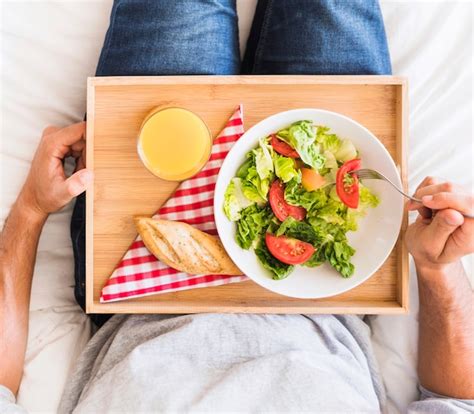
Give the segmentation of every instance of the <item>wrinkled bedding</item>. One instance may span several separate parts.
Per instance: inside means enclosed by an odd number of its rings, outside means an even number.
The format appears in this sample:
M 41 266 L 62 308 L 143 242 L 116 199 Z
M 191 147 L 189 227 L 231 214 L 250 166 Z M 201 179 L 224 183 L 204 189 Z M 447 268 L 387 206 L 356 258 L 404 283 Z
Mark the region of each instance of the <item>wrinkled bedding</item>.
M 2 128 L 0 154 L 1 189 L 0 218 L 3 223 L 26 175 L 42 130 L 48 124 L 64 125 L 80 120 L 85 111 L 86 77 L 93 74 L 108 23 L 111 0 L 2 2 Z M 394 74 L 408 76 L 410 85 L 410 123 L 408 145 L 410 189 L 414 190 L 425 175 L 443 176 L 473 189 L 472 88 L 472 6 L 469 2 L 411 1 L 382 0 L 382 6 L 392 58 Z M 30 331 L 24 376 L 19 395 L 19 403 L 32 412 L 54 412 L 72 364 L 90 336 L 90 323 L 76 304 L 73 295 L 73 261 L 69 235 L 70 205 L 60 212 L 51 216 L 41 237 L 33 285 L 30 318 Z M 389 396 L 390 412 L 403 412 L 408 403 L 417 397 L 416 381 L 417 303 L 416 279 L 411 277 L 411 310 L 408 316 L 371 316 L 372 338 Z M 238 0 L 240 35 L 243 45 L 248 34 L 256 0 Z M 466 262 L 472 274 L 472 256 Z

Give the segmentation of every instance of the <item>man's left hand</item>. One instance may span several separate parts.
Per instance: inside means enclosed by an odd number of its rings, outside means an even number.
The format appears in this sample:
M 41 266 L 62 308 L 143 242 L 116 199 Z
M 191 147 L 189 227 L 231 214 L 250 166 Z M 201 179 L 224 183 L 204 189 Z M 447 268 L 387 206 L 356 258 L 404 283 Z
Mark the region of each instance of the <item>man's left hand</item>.
M 405 238 L 408 248 L 414 259 L 418 270 L 427 269 L 433 272 L 444 268 L 459 261 L 463 256 L 474 252 L 474 219 L 465 217 L 462 214 L 474 214 L 474 196 L 460 186 L 431 177 L 426 177 L 419 186 L 414 196 L 421 199 L 423 204 L 408 202 L 408 210 L 418 210 L 419 215 L 416 221 L 408 227 Z

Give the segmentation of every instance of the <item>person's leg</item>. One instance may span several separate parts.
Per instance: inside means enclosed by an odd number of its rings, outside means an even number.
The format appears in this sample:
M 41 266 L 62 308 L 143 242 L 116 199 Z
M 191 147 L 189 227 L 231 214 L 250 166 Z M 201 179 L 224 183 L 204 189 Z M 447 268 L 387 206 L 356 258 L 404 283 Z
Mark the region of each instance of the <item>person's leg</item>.
M 234 0 L 115 0 L 113 7 L 109 26 L 97 69 L 97 76 L 134 75 L 223 75 L 238 74 L 240 67 L 237 18 Z
M 97 69 L 96 76 L 141 75 L 183 75 L 188 74 L 221 75 L 238 74 L 240 67 L 240 59 L 238 39 L 238 30 L 235 0 L 116 0 L 112 9 L 109 28 L 107 32 Z M 71 234 L 75 263 L 75 297 L 80 307 L 85 308 L 85 196 L 81 195 L 76 201 L 71 222 Z M 109 315 L 92 315 L 93 320 L 99 327 L 108 319 Z
M 383 75 L 391 73 L 390 57 L 381 12 L 377 0 L 259 0 L 242 67 L 242 72 L 250 74 L 352 74 L 356 75 L 369 74 Z

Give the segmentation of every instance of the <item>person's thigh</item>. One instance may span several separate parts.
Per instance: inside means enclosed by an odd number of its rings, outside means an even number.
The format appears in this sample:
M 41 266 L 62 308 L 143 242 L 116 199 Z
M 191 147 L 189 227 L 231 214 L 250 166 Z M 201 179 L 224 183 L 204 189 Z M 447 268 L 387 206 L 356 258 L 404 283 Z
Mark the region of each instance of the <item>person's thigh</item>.
M 173 75 L 199 74 L 204 75 L 224 75 L 237 74 L 240 69 L 240 57 L 238 39 L 238 30 L 235 0 L 116 0 L 113 5 L 110 22 L 97 68 L 96 76 Z M 77 198 L 71 221 L 71 234 L 75 263 L 75 297 L 81 307 L 85 309 L 85 194 Z M 92 315 L 94 322 L 100 326 L 108 319 L 108 315 Z
M 243 73 L 265 74 L 391 74 L 391 65 L 382 16 L 377 0 L 259 0 L 242 67 Z
M 237 18 L 235 0 L 116 0 L 113 6 L 110 23 L 97 69 L 97 76 L 128 75 L 188 75 L 192 74 L 209 75 L 224 75 L 237 74 L 240 69 L 240 61 Z

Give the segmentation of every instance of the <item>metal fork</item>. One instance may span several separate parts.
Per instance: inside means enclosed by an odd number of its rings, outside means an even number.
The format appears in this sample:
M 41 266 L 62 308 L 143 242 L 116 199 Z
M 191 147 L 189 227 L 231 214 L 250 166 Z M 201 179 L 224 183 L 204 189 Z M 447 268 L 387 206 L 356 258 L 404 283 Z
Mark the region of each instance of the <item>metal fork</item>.
M 362 180 L 369 179 L 376 179 L 383 180 L 389 183 L 395 189 L 401 194 L 407 198 L 415 202 L 422 204 L 422 200 L 415 197 L 409 195 L 402 191 L 399 187 L 386 177 L 382 174 L 374 170 L 370 169 L 361 169 L 359 170 L 351 171 L 350 174 L 355 174 L 358 178 Z M 470 214 L 461 213 L 464 217 L 469 218 L 474 218 L 474 215 Z

